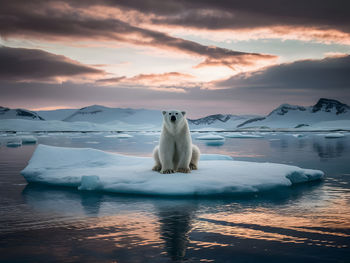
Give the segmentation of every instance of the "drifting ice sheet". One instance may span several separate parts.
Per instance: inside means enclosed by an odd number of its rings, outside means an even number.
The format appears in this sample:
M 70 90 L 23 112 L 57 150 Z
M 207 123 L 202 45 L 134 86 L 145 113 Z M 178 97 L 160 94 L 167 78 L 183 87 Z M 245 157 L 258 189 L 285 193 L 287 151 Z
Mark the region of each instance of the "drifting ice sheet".
M 317 180 L 323 177 L 323 171 L 304 169 L 294 166 L 280 164 L 245 162 L 240 161 L 226 160 L 220 154 L 216 160 L 215 155 L 204 156 L 199 164 L 199 169 L 189 174 L 178 173 L 165 175 L 152 171 L 153 161 L 151 157 L 135 157 L 109 153 L 93 149 L 84 148 L 80 149 L 74 148 L 67 148 L 39 145 L 33 155 L 28 165 L 21 173 L 28 182 L 37 182 L 49 184 L 76 187 L 80 190 L 96 190 L 121 193 L 162 195 L 202 195 L 256 192 L 282 186 L 289 186 L 295 183 Z

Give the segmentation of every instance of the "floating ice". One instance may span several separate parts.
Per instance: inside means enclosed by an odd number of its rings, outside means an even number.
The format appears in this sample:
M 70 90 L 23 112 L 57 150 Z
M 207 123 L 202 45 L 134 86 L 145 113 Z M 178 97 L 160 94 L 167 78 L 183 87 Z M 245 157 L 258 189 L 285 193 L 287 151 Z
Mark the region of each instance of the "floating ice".
M 20 140 L 11 140 L 7 142 L 6 145 L 7 147 L 11 147 L 13 148 L 22 146 L 22 141 Z
M 325 134 L 324 137 L 327 138 L 340 138 L 346 136 L 342 133 L 327 133 L 329 134 Z
M 22 144 L 33 144 L 37 143 L 37 138 L 33 136 L 21 136 Z
M 198 140 L 224 140 L 226 139 L 222 136 L 214 134 L 205 134 L 207 135 L 203 135 L 196 138 Z
M 304 134 L 292 134 L 293 137 L 297 138 L 301 138 L 305 136 Z
M 263 136 L 254 134 L 237 133 L 236 133 L 226 133 L 224 136 L 228 138 L 263 138 Z
M 281 164 L 234 161 L 220 155 L 202 155 L 198 170 L 193 171 L 189 174 L 178 173 L 174 174 L 162 174 L 152 171 L 153 161 L 151 157 L 136 157 L 120 155 L 87 148 L 68 148 L 39 145 L 35 151 L 28 165 L 21 173 L 28 182 L 38 182 L 53 185 L 71 186 L 83 190 L 96 190 L 120 193 L 162 195 L 198 195 L 227 194 L 257 192 L 281 186 L 291 186 L 292 184 L 311 181 L 320 179 L 324 176 L 323 172 L 318 170 L 304 169 L 294 166 Z
M 129 134 L 119 134 L 117 138 L 132 138 L 133 136 Z

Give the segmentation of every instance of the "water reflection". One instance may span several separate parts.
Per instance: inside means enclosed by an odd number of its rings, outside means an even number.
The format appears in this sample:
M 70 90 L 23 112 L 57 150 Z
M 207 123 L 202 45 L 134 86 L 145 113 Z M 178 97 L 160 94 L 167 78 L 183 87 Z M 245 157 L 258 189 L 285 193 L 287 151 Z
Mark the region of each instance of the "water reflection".
M 314 151 L 318 153 L 318 155 L 321 159 L 336 158 L 342 157 L 342 156 L 346 150 L 346 141 L 344 140 L 338 139 L 334 140 L 316 139 L 313 143 L 313 147 Z
M 80 192 L 75 189 L 70 188 L 62 187 L 49 186 L 40 184 L 28 184 L 23 191 L 22 194 L 26 203 L 27 203 L 36 210 L 41 212 L 48 213 L 53 212 L 72 216 L 85 215 L 91 217 L 98 216 L 102 200 L 103 194 L 98 192 L 86 192 L 82 191 Z
M 197 208 L 196 202 L 190 202 L 186 201 L 180 202 L 176 201 L 172 202 L 168 201 L 169 202 L 160 201 L 162 202 L 156 202 L 155 204 L 158 211 L 160 235 L 161 239 L 165 241 L 164 242 L 165 249 L 168 255 L 172 260 L 176 261 L 180 261 L 184 259 L 186 255 L 186 250 L 188 246 L 189 242 L 189 232 L 191 231 L 193 218 L 196 212 Z

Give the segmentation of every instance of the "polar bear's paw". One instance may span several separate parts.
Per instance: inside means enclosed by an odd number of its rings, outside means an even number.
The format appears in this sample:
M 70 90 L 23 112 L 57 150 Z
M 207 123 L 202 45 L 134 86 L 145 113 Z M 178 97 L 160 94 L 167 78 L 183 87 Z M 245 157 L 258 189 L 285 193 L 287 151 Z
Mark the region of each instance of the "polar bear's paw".
M 161 166 L 159 165 L 155 165 L 152 169 L 153 171 L 157 171 L 157 172 L 161 171 Z
M 191 162 L 189 166 L 191 170 L 197 170 L 198 169 L 197 165 L 196 165 L 192 163 Z
M 179 168 L 178 167 L 177 172 L 184 173 L 190 173 L 191 172 L 190 168 Z
M 176 172 L 172 169 L 167 169 L 159 172 L 163 174 L 169 174 L 174 173 Z

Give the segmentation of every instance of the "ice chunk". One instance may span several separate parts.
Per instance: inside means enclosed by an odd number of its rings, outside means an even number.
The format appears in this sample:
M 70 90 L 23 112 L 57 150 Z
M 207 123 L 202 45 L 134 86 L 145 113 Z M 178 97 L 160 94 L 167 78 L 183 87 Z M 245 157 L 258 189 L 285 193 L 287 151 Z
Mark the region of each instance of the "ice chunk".
M 37 143 L 37 138 L 33 136 L 21 136 L 22 144 L 33 144 Z
M 226 139 L 222 136 L 214 134 L 205 134 L 207 135 L 203 135 L 195 138 L 198 140 L 224 140 Z
M 256 192 L 282 186 L 289 186 L 293 184 L 320 179 L 324 176 L 323 172 L 318 170 L 303 169 L 295 166 L 280 164 L 246 162 L 224 159 L 222 155 L 213 155 L 207 156 L 203 153 L 198 170 L 193 171 L 189 174 L 178 173 L 174 174 L 161 174 L 151 170 L 154 163 L 153 159 L 149 157 L 136 157 L 110 153 L 93 149 L 56 147 L 52 146 L 39 145 L 35 151 L 28 165 L 21 173 L 28 182 L 37 182 L 55 185 L 61 185 L 74 187 L 84 190 L 96 190 L 120 193 L 162 195 L 196 195 L 229 194 L 252 192 Z
M 304 134 L 292 134 L 293 137 L 297 138 L 301 138 L 305 136 Z
M 19 139 L 14 139 L 7 141 L 6 146 L 9 147 L 14 148 L 22 146 L 22 141 Z
M 327 138 L 340 138 L 346 136 L 342 133 L 327 133 L 329 134 L 325 134 L 324 137 Z
M 240 133 L 228 133 L 224 134 L 225 137 L 230 138 L 263 138 L 263 136 L 254 134 Z

